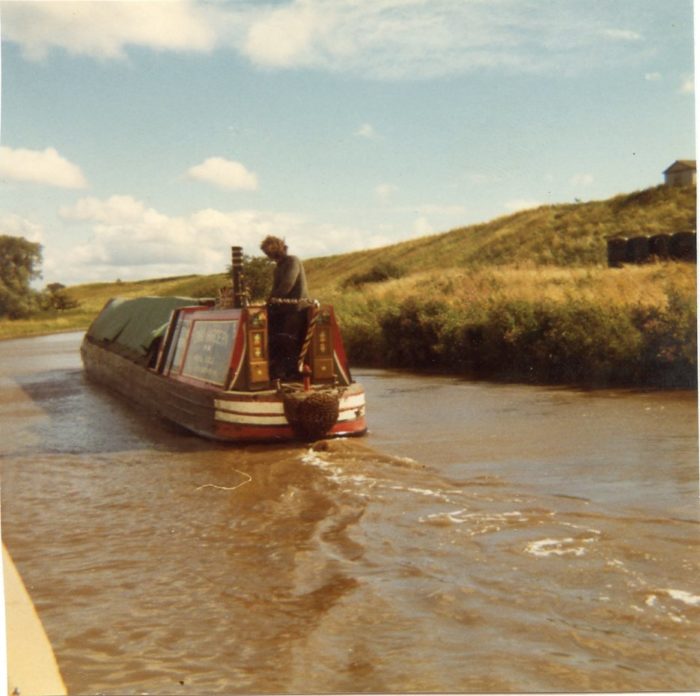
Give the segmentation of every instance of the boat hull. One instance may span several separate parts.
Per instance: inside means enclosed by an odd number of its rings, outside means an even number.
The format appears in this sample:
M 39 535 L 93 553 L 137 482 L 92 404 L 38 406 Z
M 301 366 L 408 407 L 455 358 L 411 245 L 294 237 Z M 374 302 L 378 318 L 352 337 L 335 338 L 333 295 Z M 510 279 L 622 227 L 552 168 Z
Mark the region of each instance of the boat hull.
M 271 389 L 251 392 L 228 391 L 189 384 L 165 376 L 102 347 L 86 338 L 81 347 L 81 354 L 86 373 L 90 379 L 117 392 L 130 401 L 201 436 L 220 441 L 256 442 L 287 441 L 303 439 L 290 424 L 285 415 L 284 396 L 280 391 Z M 323 437 L 363 435 L 366 431 L 364 390 L 358 383 L 339 388 L 338 419 Z

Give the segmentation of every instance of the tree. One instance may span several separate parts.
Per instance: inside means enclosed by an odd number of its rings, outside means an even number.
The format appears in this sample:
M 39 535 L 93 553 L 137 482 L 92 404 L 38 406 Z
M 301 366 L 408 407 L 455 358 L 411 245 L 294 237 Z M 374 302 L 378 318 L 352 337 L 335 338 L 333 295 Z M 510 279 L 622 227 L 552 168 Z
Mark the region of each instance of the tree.
M 249 293 L 249 300 L 254 301 L 265 300 L 270 294 L 272 287 L 272 282 L 275 265 L 273 261 L 264 256 L 253 257 L 253 256 L 244 255 L 243 260 L 243 278 L 245 286 Z M 230 264 L 228 267 L 228 274 L 232 273 Z
M 55 282 L 47 285 L 44 294 L 45 304 L 47 308 L 61 311 L 75 308 L 80 306 L 80 302 L 69 295 L 64 284 Z
M 30 288 L 30 282 L 40 276 L 41 252 L 41 244 L 31 242 L 21 237 L 16 237 L 5 235 L 0 235 L 0 317 L 19 318 L 29 315 L 36 307 L 38 293 Z

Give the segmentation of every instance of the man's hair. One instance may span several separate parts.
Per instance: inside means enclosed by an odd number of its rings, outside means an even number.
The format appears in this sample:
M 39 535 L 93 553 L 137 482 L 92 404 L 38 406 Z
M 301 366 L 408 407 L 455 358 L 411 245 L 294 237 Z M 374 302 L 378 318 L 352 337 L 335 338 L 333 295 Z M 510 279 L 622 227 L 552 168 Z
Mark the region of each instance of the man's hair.
M 267 254 L 270 253 L 277 253 L 281 252 L 286 254 L 287 250 L 287 245 L 283 239 L 270 235 L 268 235 L 261 243 L 260 247 L 263 252 Z

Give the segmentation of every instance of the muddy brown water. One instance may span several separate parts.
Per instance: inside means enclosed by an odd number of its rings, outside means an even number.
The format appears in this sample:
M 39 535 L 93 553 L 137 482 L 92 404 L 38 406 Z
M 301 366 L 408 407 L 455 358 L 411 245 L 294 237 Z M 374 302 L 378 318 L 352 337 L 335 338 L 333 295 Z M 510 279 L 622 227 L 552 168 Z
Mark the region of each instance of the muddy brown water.
M 587 392 L 483 383 L 356 369 L 368 393 L 369 436 L 335 441 L 315 446 L 236 446 L 212 444 L 136 411 L 84 379 L 79 360 L 79 333 L 0 342 L 0 408 L 3 536 L 43 620 L 70 694 L 164 694 L 374 692 L 497 692 L 697 690 L 700 686 L 700 573 L 696 393 Z

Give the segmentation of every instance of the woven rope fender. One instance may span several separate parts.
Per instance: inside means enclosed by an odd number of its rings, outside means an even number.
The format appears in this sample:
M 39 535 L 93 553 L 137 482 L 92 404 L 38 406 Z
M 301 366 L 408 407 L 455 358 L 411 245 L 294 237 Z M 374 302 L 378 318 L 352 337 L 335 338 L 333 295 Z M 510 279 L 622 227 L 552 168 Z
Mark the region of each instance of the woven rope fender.
M 323 438 L 337 421 L 339 413 L 339 395 L 337 390 L 324 390 L 307 392 L 297 391 L 283 392 L 284 412 L 287 419 L 296 435 L 304 439 L 310 440 Z

